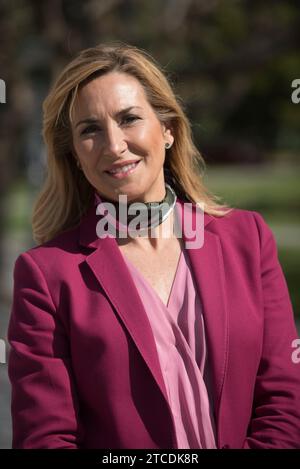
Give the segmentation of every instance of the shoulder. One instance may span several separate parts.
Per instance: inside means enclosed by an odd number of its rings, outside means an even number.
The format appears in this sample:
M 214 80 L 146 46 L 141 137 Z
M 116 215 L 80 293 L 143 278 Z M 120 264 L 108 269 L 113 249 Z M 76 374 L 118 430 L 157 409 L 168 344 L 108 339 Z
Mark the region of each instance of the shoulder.
M 208 215 L 209 221 L 206 227 L 207 230 L 218 235 L 222 240 L 232 242 L 242 246 L 248 245 L 249 246 L 258 245 L 260 249 L 268 242 L 276 243 L 274 235 L 270 227 L 262 214 L 256 211 L 234 208 L 228 214 L 219 217 L 210 215 Z
M 192 207 L 194 213 L 204 214 L 202 221 L 202 225 L 204 225 L 204 229 L 210 232 L 220 233 L 220 235 L 233 234 L 253 235 L 255 234 L 259 236 L 265 232 L 271 232 L 270 228 L 261 213 L 256 211 L 237 208 L 231 208 L 226 215 L 219 215 L 207 213 L 201 203 L 197 208 L 197 204 L 195 202 L 186 204 Z M 184 207 L 185 202 L 181 198 L 178 202 Z M 199 213 L 196 209 L 199 208 Z
M 232 208 L 230 212 L 223 216 L 218 216 L 205 214 L 209 219 L 209 229 L 213 230 L 217 230 L 222 228 L 222 230 L 234 230 L 238 227 L 243 230 L 249 230 L 259 232 L 270 229 L 262 214 L 256 211 L 236 208 Z
M 52 239 L 40 245 L 35 246 L 21 253 L 16 260 L 15 265 L 15 270 L 24 272 L 28 269 L 32 271 L 34 269 L 42 272 L 43 273 L 50 272 L 57 273 L 67 266 L 72 264 L 72 259 L 78 258 L 80 251 L 78 242 L 79 236 L 79 226 L 59 234 Z

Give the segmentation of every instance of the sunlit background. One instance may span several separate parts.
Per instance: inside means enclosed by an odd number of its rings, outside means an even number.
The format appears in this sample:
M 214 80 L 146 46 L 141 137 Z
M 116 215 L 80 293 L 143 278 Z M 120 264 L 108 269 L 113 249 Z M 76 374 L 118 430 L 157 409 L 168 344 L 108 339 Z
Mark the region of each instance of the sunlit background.
M 120 40 L 140 47 L 151 53 L 163 67 L 172 82 L 188 116 L 191 120 L 195 141 L 205 158 L 207 166 L 205 180 L 209 188 L 231 206 L 260 212 L 273 231 L 277 241 L 279 258 L 286 277 L 295 313 L 300 320 L 299 270 L 300 250 L 300 185 L 299 174 L 300 132 L 300 104 L 294 104 L 291 99 L 293 79 L 300 78 L 300 14 L 299 1 L 217 0 L 42 0 L 14 0 L 0 2 L 0 78 L 6 82 L 6 103 L 0 104 L 0 214 L 0 338 L 5 339 L 11 303 L 13 265 L 19 253 L 34 245 L 31 234 L 30 219 L 33 200 L 43 180 L 46 156 L 41 137 L 42 102 L 53 79 L 61 69 L 79 50 L 105 41 Z M 11 442 L 10 403 L 6 364 L 0 364 L 0 448 L 10 448 Z

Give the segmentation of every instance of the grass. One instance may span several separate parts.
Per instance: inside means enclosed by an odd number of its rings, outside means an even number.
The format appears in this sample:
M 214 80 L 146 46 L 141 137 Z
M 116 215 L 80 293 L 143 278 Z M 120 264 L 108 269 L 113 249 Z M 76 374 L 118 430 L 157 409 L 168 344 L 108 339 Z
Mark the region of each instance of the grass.
M 212 192 L 224 198 L 226 202 L 232 206 L 247 209 L 260 211 L 267 217 L 270 222 L 279 221 L 300 224 L 300 183 L 299 185 L 300 166 L 274 166 L 266 165 L 264 166 L 218 167 L 208 167 L 204 180 L 206 184 Z

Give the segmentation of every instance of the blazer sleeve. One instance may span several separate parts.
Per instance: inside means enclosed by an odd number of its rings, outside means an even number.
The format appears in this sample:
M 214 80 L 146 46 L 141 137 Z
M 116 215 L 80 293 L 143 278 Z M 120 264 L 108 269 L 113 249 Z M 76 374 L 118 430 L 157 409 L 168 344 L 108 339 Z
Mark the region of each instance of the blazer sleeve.
M 20 255 L 15 264 L 13 302 L 8 331 L 8 338 L 10 345 L 8 371 L 12 389 L 12 402 L 13 448 L 77 448 L 79 444 L 79 428 L 78 403 L 71 366 L 68 342 L 64 325 L 58 320 L 55 307 L 42 272 L 28 252 Z
M 261 358 L 257 375 L 254 396 L 253 412 L 244 448 L 260 448 L 265 449 L 278 448 L 300 448 L 300 363 L 295 363 L 292 358 L 294 349 L 292 343 L 298 336 L 296 330 L 293 312 L 287 286 L 278 257 L 276 243 L 272 232 L 259 213 L 253 212 L 259 233 L 261 258 L 261 280 L 263 304 L 264 324 L 263 346 L 261 353 Z

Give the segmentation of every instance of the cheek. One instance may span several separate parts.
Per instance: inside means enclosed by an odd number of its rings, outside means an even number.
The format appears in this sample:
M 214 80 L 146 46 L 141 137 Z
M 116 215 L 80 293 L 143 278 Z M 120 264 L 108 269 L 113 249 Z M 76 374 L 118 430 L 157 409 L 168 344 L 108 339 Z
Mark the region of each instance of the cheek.
M 155 159 L 160 166 L 162 159 L 164 159 L 165 155 L 164 144 L 164 140 L 160 126 L 158 126 L 153 129 L 153 131 L 149 136 L 149 140 L 150 150 Z
M 89 139 L 81 140 L 73 140 L 74 149 L 79 157 L 89 154 L 94 153 L 96 148 L 96 143 L 94 139 L 90 138 Z
M 142 146 L 146 149 L 148 153 L 157 153 L 158 150 L 162 149 L 164 144 L 163 142 L 163 138 L 160 126 L 154 125 L 150 126 L 144 126 L 139 128 L 135 133 L 134 137 L 136 142 Z

